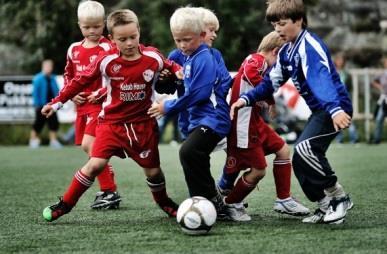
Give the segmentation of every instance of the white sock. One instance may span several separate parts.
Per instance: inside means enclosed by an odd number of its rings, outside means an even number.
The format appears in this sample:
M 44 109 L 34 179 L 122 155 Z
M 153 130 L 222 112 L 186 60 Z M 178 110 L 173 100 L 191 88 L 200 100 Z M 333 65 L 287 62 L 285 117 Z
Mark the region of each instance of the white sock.
M 342 185 L 337 182 L 336 183 L 333 187 L 331 187 L 324 190 L 324 191 L 326 195 L 332 198 L 340 198 L 345 197 L 346 194 L 342 186 Z
M 328 209 L 329 204 L 331 200 L 331 197 L 327 196 L 324 197 L 324 198 L 318 201 L 318 205 L 319 209 L 323 211 L 324 212 L 326 212 Z

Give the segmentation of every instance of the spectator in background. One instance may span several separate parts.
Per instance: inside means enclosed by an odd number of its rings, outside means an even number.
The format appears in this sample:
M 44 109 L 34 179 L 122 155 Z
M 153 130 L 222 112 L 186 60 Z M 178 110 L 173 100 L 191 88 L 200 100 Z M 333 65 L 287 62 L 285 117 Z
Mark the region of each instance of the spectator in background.
M 54 65 L 53 61 L 51 59 L 47 59 L 42 62 L 42 71 L 34 76 L 33 81 L 33 91 L 32 95 L 36 114 L 34 123 L 31 130 L 29 144 L 30 148 L 39 148 L 41 141 L 39 136 L 43 128 L 45 123 L 47 122 L 49 130 L 50 147 L 55 149 L 62 148 L 62 144 L 58 141 L 57 136 L 57 132 L 59 128 L 59 124 L 58 119 L 56 113 L 52 118 L 47 118 L 41 114 L 41 110 L 45 104 L 49 102 L 55 97 L 57 96 L 59 90 L 55 75 L 52 73 Z
M 370 84 L 380 92 L 380 94 L 379 98 L 377 102 L 377 107 L 375 111 L 375 128 L 373 136 L 373 139 L 370 141 L 375 144 L 379 144 L 381 142 L 383 133 L 384 121 L 385 116 L 386 118 L 387 112 L 387 55 L 385 55 L 382 60 L 383 64 L 384 72 Z
M 349 93 L 353 92 L 352 91 L 352 84 L 351 77 L 347 70 L 346 69 L 345 64 L 346 66 L 346 60 L 344 55 L 341 51 L 334 56 L 334 63 L 337 71 L 343 84 L 345 85 Z M 356 127 L 353 121 L 349 127 L 349 133 L 350 143 L 354 144 L 358 142 L 358 135 Z M 339 143 L 343 143 L 344 136 L 343 133 L 344 129 L 343 131 L 342 129 L 336 137 L 336 141 Z

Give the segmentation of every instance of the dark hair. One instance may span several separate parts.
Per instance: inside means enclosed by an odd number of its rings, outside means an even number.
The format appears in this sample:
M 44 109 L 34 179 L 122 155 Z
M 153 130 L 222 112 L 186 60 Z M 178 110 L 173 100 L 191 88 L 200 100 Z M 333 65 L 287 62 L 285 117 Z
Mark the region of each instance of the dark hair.
M 277 22 L 282 19 L 290 19 L 294 22 L 298 20 L 303 19 L 302 28 L 307 28 L 307 20 L 305 8 L 302 0 L 270 0 L 266 2 L 268 6 L 266 10 L 266 20 L 269 22 Z

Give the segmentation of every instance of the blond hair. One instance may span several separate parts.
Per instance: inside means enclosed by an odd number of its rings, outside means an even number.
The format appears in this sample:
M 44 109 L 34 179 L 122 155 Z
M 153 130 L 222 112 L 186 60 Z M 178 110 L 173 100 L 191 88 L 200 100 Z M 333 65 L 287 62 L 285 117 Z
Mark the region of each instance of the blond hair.
M 276 48 L 280 48 L 285 42 L 279 35 L 277 32 L 273 31 L 272 31 L 263 38 L 258 48 L 257 52 L 269 52 L 275 49 Z
M 277 22 L 282 19 L 290 19 L 294 22 L 298 20 L 303 19 L 302 27 L 306 29 L 307 23 L 306 12 L 304 7 L 303 0 L 267 0 L 266 18 L 267 22 Z
M 96 1 L 84 1 L 80 3 L 77 10 L 78 20 L 83 18 L 86 19 L 104 19 L 105 13 L 105 12 L 104 8 L 102 4 Z
M 215 27 L 215 31 L 219 29 L 219 21 L 217 17 L 212 10 L 202 7 L 195 7 L 195 11 L 196 9 L 202 17 L 205 27 L 211 26 Z
M 140 28 L 138 18 L 136 14 L 132 11 L 128 9 L 122 9 L 114 11 L 108 15 L 107 20 L 107 29 L 110 35 L 111 34 L 114 27 L 122 25 L 126 25 L 131 23 L 135 23 L 138 29 Z
M 196 8 L 190 7 L 182 7 L 175 10 L 170 19 L 170 28 L 172 32 L 181 32 L 185 31 L 194 33 L 199 34 L 205 31 L 205 26 L 203 20 L 199 14 L 198 16 L 198 11 L 194 9 Z

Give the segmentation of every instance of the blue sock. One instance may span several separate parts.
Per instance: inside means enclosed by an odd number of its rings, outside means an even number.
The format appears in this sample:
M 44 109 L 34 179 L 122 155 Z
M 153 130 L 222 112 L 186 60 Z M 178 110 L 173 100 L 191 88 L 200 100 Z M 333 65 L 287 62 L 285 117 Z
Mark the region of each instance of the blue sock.
M 218 186 L 223 190 L 229 190 L 233 188 L 234 184 L 235 181 L 239 174 L 239 172 L 231 173 L 226 173 L 224 168 L 221 176 L 219 180 L 218 181 Z

